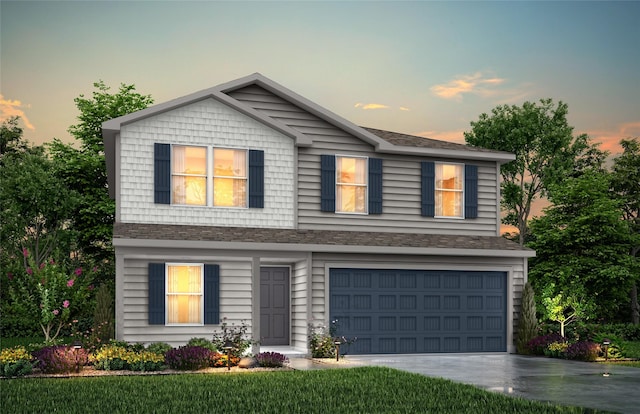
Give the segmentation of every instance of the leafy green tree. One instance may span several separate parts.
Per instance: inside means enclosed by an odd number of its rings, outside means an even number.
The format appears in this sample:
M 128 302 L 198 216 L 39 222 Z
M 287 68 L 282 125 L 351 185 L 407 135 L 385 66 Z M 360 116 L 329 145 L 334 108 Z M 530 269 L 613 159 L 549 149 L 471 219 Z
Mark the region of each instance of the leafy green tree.
M 621 202 L 610 196 L 611 178 L 610 173 L 598 168 L 590 168 L 580 176 L 567 178 L 562 184 L 550 187 L 549 196 L 552 205 L 544 210 L 544 215 L 531 221 L 531 241 L 527 245 L 536 250 L 536 257 L 530 261 L 529 276 L 535 290 L 541 292 L 551 286 L 555 286 L 555 291 L 547 294 L 548 298 L 562 293 L 563 299 L 579 297 L 582 303 L 590 304 L 584 316 L 611 318 L 616 315 L 621 305 L 627 302 L 626 298 L 634 278 L 633 264 L 628 253 L 630 235 L 627 222 L 622 219 Z
M 557 290 L 555 284 L 549 283 L 543 290 L 541 296 L 542 308 L 546 319 L 560 323 L 560 333 L 564 338 L 565 334 L 565 326 L 582 318 L 588 318 L 593 311 L 593 303 L 589 301 L 585 301 L 585 296 L 576 292 L 568 293 L 561 290 Z
M 502 222 L 517 227 L 519 232 L 519 243 L 523 246 L 528 232 L 528 223 L 533 201 L 546 195 L 550 185 L 561 181 L 577 168 L 577 160 L 584 158 L 604 158 L 604 154 L 591 145 L 587 136 L 583 134 L 573 138 L 573 128 L 567 123 L 568 105 L 560 101 L 556 106 L 551 99 L 544 99 L 537 103 L 526 102 L 521 106 L 499 106 L 493 109 L 491 115 L 481 114 L 478 120 L 471 123 L 472 130 L 464 133 L 467 144 L 497 150 L 507 151 L 516 154 L 516 160 L 501 166 L 502 185 L 502 197 L 501 204 L 506 214 Z
M 69 227 L 77 233 L 79 246 L 82 256 L 103 264 L 105 279 L 112 278 L 114 257 L 111 241 L 115 210 L 115 205 L 108 195 L 106 170 L 101 126 L 104 121 L 145 108 L 154 102 L 150 96 L 137 93 L 134 85 L 121 84 L 117 92 L 111 93 L 109 87 L 100 81 L 93 84 L 95 90 L 90 98 L 80 95 L 74 101 L 79 111 L 78 124 L 71 126 L 68 131 L 80 144 L 79 149 L 55 139 L 50 148 L 55 159 L 60 161 L 61 168 L 57 171 L 57 175 L 67 186 L 80 194 L 80 200 L 73 213 L 73 219 Z
M 54 176 L 55 162 L 46 157 L 42 151 L 33 149 L 25 152 L 10 152 L 3 155 L 0 167 L 0 208 L 2 212 L 0 220 L 0 236 L 3 261 L 9 257 L 21 257 L 21 251 L 28 249 L 38 265 L 44 262 L 49 256 L 69 257 L 71 237 L 68 227 L 72 213 L 76 209 L 78 198 L 77 192 L 69 189 Z M 58 255 L 60 249 L 66 251 Z
M 640 140 L 637 138 L 633 139 L 621 140 L 620 143 L 623 149 L 623 153 L 614 159 L 613 169 L 612 186 L 615 195 L 622 200 L 622 208 L 624 220 L 629 224 L 629 229 L 631 233 L 631 242 L 629 248 L 629 254 L 634 264 L 636 277 L 632 284 L 630 296 L 631 304 L 631 321 L 636 325 L 640 323 L 640 307 L 638 303 L 638 282 L 640 278 L 640 260 L 639 256 L 640 250 Z
M 0 157 L 5 154 L 20 151 L 25 151 L 28 147 L 27 143 L 23 139 L 23 131 L 18 124 L 20 117 L 16 116 L 13 116 L 3 122 L 0 126 Z

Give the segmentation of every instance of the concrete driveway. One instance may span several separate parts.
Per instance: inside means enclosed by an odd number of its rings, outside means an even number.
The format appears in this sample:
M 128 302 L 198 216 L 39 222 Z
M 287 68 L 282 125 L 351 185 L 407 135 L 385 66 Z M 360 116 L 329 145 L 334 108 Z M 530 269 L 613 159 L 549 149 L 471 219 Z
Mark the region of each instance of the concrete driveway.
M 457 354 L 419 355 L 386 355 L 346 356 L 347 360 L 355 365 L 372 365 L 389 367 L 433 377 L 439 377 L 473 385 L 484 389 L 529 399 L 547 401 L 558 404 L 578 406 L 624 413 L 640 413 L 640 368 L 626 367 L 613 364 L 601 364 L 537 357 L 531 357 L 508 354 Z

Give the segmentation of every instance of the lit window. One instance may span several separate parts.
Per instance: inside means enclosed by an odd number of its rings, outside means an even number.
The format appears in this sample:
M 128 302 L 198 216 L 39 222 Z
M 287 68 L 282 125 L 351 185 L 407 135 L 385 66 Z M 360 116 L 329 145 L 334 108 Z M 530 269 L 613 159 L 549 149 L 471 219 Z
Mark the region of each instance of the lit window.
M 166 318 L 167 324 L 203 324 L 203 265 L 171 264 L 167 265 L 166 289 L 167 295 Z
M 436 201 L 435 210 L 435 215 L 443 217 L 463 217 L 463 184 L 464 180 L 463 173 L 463 166 L 454 164 L 435 164 L 435 197 Z
M 367 212 L 367 158 L 359 158 L 336 156 L 336 212 L 363 213 Z
M 213 151 L 214 166 L 213 177 L 213 205 L 225 207 L 246 207 L 247 203 L 247 150 L 222 149 L 216 148 Z
M 175 204 L 200 205 L 206 205 L 207 199 L 206 191 L 207 185 L 207 149 L 203 147 L 173 146 L 172 163 L 172 202 Z

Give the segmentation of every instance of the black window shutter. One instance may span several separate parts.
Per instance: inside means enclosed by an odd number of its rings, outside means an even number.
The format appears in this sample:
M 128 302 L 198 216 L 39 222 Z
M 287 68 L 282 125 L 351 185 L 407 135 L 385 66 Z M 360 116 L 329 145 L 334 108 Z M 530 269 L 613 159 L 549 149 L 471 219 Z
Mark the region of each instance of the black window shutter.
M 330 212 L 335 212 L 336 186 L 335 155 L 321 155 L 321 211 Z
M 171 192 L 171 148 L 170 144 L 166 144 L 154 143 L 154 202 L 160 204 L 170 204 Z
M 151 325 L 165 325 L 165 263 L 148 263 L 148 299 L 149 303 L 148 308 L 148 323 Z
M 219 265 L 204 264 L 204 324 L 219 324 L 220 320 L 219 303 Z
M 465 218 L 477 218 L 478 214 L 478 167 L 475 165 L 465 165 L 465 185 L 464 189 L 465 203 Z
M 421 164 L 421 215 L 427 217 L 435 217 L 435 162 L 422 161 Z
M 369 214 L 382 214 L 383 206 L 383 198 L 382 193 L 383 187 L 382 183 L 383 175 L 382 159 L 374 158 L 369 158 L 368 184 L 369 192 Z
M 260 150 L 249 150 L 249 170 L 248 168 L 249 175 L 248 179 L 249 203 L 249 208 L 264 208 L 264 151 Z

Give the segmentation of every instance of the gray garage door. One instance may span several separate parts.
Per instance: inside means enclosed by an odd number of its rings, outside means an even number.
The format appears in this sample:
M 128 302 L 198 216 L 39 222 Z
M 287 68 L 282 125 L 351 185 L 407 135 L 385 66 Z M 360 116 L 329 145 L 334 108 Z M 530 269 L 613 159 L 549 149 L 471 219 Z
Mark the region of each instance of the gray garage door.
M 357 339 L 346 351 L 351 354 L 465 352 L 506 352 L 506 272 L 444 271 L 345 269 L 330 269 L 330 320 L 337 321 L 338 334 Z

